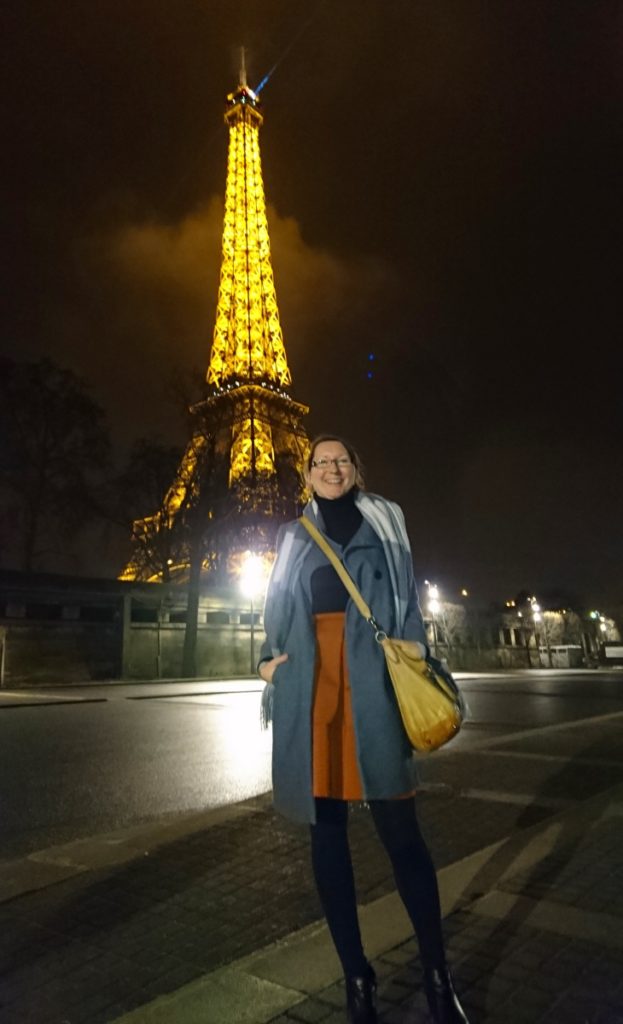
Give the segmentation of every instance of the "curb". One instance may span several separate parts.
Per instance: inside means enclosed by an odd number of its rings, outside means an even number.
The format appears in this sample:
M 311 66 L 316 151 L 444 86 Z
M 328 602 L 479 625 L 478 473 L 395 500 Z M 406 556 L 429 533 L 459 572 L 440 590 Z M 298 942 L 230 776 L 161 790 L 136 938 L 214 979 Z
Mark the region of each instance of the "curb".
M 0 905 L 23 895 L 55 884 L 90 871 L 115 867 L 149 855 L 152 850 L 223 822 L 261 811 L 271 794 L 262 794 L 237 804 L 220 807 L 197 813 L 174 814 L 169 822 L 158 821 L 118 830 L 42 849 L 9 861 L 0 861 Z

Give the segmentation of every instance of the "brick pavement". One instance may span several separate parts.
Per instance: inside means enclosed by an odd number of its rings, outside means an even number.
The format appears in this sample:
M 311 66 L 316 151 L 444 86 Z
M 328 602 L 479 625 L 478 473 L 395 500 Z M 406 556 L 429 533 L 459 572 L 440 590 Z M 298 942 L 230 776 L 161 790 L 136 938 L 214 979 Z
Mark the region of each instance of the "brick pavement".
M 147 856 L 111 870 L 96 871 L 26 895 L 0 906 L 0 958 L 4 966 L 0 990 L 5 1001 L 3 1022 L 55 1022 L 68 1004 L 72 1008 L 71 1024 L 106 1022 L 106 999 L 126 1011 L 315 921 L 322 916 L 308 867 L 307 833 L 276 816 L 267 803 L 256 811 L 252 800 L 248 816 L 222 823 L 152 851 Z M 439 867 L 508 834 L 517 825 L 518 809 L 442 794 L 421 797 L 421 817 Z M 351 831 L 360 898 L 365 903 L 394 889 L 390 868 L 364 807 L 359 807 L 351 814 Z M 93 990 L 88 1005 L 73 1005 L 61 979 L 71 980 L 77 994 L 81 985 Z
M 523 927 L 520 932 L 479 921 L 475 916 L 465 912 L 454 915 L 447 929 L 449 934 L 448 949 L 454 965 L 454 977 L 470 1020 L 485 1021 L 489 1024 L 606 1024 L 619 1024 L 623 1020 L 622 1001 L 623 953 L 605 955 L 601 946 L 578 939 L 567 939 L 541 929 Z M 413 939 L 373 961 L 379 981 L 378 998 L 381 1024 L 429 1024 L 422 984 L 422 974 Z M 344 1024 L 344 984 L 338 983 L 323 990 L 317 996 L 272 1019 L 270 1024 L 300 1024 L 317 1021 L 323 1024 Z M 504 944 L 505 958 L 500 961 L 499 942 Z M 472 949 L 478 949 L 478 956 L 470 955 Z
M 477 902 L 452 914 L 445 922 L 448 950 L 458 990 L 472 1021 L 490 1024 L 623 1024 L 623 927 L 620 916 L 623 888 L 623 803 L 617 816 L 598 823 L 576 841 L 569 840 L 533 868 L 510 877 L 499 885 L 501 890 L 522 896 L 525 900 L 504 917 L 481 916 Z M 417 945 L 411 938 L 373 960 L 379 981 L 379 1005 L 381 1024 L 426 1024 L 427 1020 Z M 611 945 L 579 935 L 569 934 L 564 922 L 557 921 L 554 905 L 549 907 L 547 927 L 536 927 L 530 922 L 534 906 L 545 899 L 607 915 L 604 925 L 619 929 Z M 271 1020 L 271 1024 L 289 1024 L 316 1021 L 326 1024 L 343 1024 L 344 995 L 342 982 L 330 986 Z
M 621 1024 L 623 1006 L 621 948 L 595 939 L 603 916 L 613 919 L 621 909 L 621 816 L 588 818 L 585 837 L 565 825 L 577 807 L 589 807 L 598 794 L 623 781 L 623 721 L 620 717 L 604 722 L 531 736 L 526 743 L 504 736 L 486 750 L 452 753 L 429 760 L 423 774 L 430 788 L 420 796 L 420 814 L 438 869 L 448 868 L 498 842 L 485 857 L 445 923 L 458 982 L 476 1021 L 542 1024 Z M 0 904 L 0 1019 L 5 1024 L 106 1024 L 143 1007 L 157 1006 L 159 997 L 183 991 L 207 976 L 307 927 L 320 918 L 320 909 L 310 880 L 306 831 L 276 817 L 266 798 L 247 802 L 237 816 L 149 850 L 128 864 L 88 872 Z M 402 940 L 376 956 L 383 1024 L 424 1021 L 417 951 L 412 940 Z M 357 807 L 350 818 L 360 903 L 391 899 L 393 884 L 386 858 L 374 835 L 367 808 Z M 279 1021 L 344 1021 L 341 983 L 333 981 L 280 1014 L 257 1019 Z M 519 848 L 550 822 L 560 823 L 555 845 L 538 864 L 513 870 Z M 561 933 L 553 906 L 560 914 L 580 908 L 594 928 L 589 941 L 567 917 Z M 192 1024 L 178 1004 L 167 1018 L 174 1024 Z M 534 906 L 545 907 L 545 920 L 534 921 Z M 503 910 L 487 901 L 493 893 Z M 520 900 L 510 910 L 503 900 Z

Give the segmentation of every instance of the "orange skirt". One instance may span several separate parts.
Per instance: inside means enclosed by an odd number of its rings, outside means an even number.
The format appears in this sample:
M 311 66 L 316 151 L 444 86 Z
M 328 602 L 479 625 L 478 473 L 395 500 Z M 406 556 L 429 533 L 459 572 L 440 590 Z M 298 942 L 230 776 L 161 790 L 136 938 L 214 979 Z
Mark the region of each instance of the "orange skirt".
M 345 612 L 331 612 L 314 615 L 317 649 L 312 721 L 313 751 L 313 796 L 349 800 L 363 800 L 363 793 L 357 759 L 356 741 L 352 714 L 351 693 L 346 658 L 344 628 Z

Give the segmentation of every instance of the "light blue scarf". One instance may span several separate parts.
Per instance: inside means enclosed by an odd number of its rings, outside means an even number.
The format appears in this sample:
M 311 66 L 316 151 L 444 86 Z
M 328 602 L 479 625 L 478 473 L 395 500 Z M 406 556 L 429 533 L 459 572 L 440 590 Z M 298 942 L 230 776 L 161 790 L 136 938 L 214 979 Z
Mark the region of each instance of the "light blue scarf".
M 397 628 L 400 636 L 406 617 L 413 579 L 411 551 L 403 513 L 398 505 L 379 496 L 359 491 L 354 501 L 365 520 L 370 524 L 381 540 L 388 567 L 394 598 Z M 269 591 L 285 589 L 291 592 L 294 588 L 302 562 L 313 542 L 309 536 L 294 530 L 288 525 L 270 576 Z M 319 529 L 324 529 L 317 503 L 313 498 L 305 508 L 303 514 L 312 520 Z M 271 624 L 275 621 L 267 606 L 266 611 Z
M 365 520 L 369 523 L 381 540 L 388 568 L 394 598 L 397 635 L 402 635 L 413 584 L 413 570 L 410 546 L 403 513 L 398 505 L 379 496 L 361 491 L 356 494 L 355 502 Z M 280 533 L 278 552 L 270 577 L 264 613 L 264 627 L 271 646 L 272 655 L 276 656 L 283 652 L 292 605 L 292 598 L 303 561 L 314 542 L 306 531 L 294 529 L 295 523 L 289 523 Z M 272 700 L 274 689 L 272 684 L 267 684 L 262 695 L 262 723 L 266 726 L 272 719 Z M 302 512 L 322 531 L 323 526 L 317 502 L 312 499 Z

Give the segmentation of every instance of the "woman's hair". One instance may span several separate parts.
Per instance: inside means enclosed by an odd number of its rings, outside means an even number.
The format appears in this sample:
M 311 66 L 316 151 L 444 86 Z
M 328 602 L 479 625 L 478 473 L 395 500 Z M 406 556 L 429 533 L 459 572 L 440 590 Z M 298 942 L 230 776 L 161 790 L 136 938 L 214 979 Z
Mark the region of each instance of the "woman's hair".
M 364 467 L 359 455 L 350 442 L 342 437 L 334 434 L 324 433 L 315 437 L 312 441 L 310 447 L 309 454 L 305 464 L 308 473 L 311 470 L 316 448 L 323 442 L 336 442 L 342 444 L 355 468 L 355 485 L 362 490 L 365 489 L 364 474 Z

